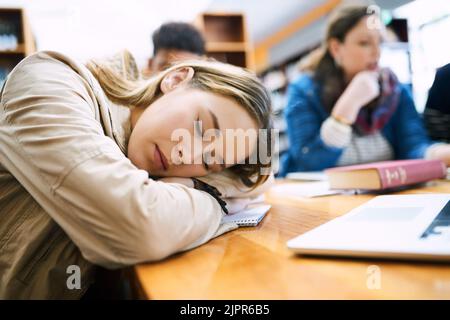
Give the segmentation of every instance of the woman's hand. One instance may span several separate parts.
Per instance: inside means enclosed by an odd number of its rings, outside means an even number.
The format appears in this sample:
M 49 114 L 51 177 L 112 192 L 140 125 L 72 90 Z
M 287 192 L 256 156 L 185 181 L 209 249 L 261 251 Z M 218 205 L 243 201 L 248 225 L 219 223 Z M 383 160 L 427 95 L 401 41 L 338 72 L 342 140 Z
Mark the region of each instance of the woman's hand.
M 227 207 L 227 203 L 221 198 L 222 194 L 215 187 L 195 178 L 170 177 L 165 177 L 157 180 L 168 183 L 175 183 L 182 184 L 188 187 L 197 189 L 208 193 L 217 200 L 217 201 L 222 208 L 225 213 L 228 213 Z
M 332 111 L 332 116 L 339 120 L 342 120 L 349 125 L 355 122 L 360 109 L 375 98 L 380 94 L 380 87 L 378 82 L 379 74 L 377 71 L 361 71 L 354 77 L 341 96 L 336 103 Z
M 441 160 L 445 163 L 446 163 L 447 167 L 450 167 L 450 144 L 437 144 L 430 147 L 428 158 L 430 159 L 434 159 Z

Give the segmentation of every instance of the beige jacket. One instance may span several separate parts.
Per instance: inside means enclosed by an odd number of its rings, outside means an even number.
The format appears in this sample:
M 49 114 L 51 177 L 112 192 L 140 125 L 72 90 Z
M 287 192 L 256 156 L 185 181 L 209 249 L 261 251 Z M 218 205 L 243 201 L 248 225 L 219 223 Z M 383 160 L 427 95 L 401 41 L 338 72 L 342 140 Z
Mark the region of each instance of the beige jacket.
M 56 52 L 39 52 L 23 60 L 10 74 L 2 90 L 0 109 L 0 298 L 80 298 L 92 282 L 96 265 L 113 268 L 162 259 L 176 252 L 191 249 L 237 226 L 220 224 L 223 213 L 215 199 L 208 194 L 179 184 L 165 183 L 149 179 L 147 172 L 137 169 L 125 155 L 130 129 L 128 108 L 111 103 L 105 96 L 98 83 L 84 65 Z M 227 197 L 246 197 L 262 193 L 264 187 L 248 193 L 225 173 L 208 176 L 203 180 L 216 186 Z M 66 283 L 71 273 L 68 269 L 73 264 L 81 269 L 81 289 L 69 289 Z

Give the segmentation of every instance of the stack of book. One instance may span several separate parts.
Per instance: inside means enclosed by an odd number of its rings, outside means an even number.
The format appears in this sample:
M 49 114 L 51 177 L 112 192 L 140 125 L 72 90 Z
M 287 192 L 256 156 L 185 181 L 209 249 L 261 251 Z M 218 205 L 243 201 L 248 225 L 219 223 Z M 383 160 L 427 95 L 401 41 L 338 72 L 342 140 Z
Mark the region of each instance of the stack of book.
M 406 160 L 388 161 L 349 166 L 333 168 L 325 171 L 325 173 L 328 177 L 331 189 L 345 189 L 376 190 L 381 190 L 413 185 L 436 179 L 442 179 L 447 177 L 447 169 L 445 163 L 439 160 L 421 160 Z

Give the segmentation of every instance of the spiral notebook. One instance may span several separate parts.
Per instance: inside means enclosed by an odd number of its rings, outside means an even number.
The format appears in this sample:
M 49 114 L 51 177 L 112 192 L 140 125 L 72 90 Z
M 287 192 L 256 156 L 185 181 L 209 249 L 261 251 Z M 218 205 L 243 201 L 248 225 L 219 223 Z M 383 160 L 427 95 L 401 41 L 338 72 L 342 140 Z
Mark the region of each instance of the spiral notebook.
M 259 205 L 237 212 L 237 213 L 225 215 L 222 220 L 223 223 L 235 223 L 240 226 L 257 226 L 264 217 L 271 207 L 270 205 Z

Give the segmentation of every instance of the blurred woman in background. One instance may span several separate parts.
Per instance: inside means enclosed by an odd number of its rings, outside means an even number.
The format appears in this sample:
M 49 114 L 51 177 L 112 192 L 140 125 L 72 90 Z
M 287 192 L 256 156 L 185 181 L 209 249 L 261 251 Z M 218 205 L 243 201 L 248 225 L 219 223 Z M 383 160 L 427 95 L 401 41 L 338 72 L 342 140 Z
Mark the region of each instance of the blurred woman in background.
M 450 165 L 450 146 L 445 144 L 433 144 L 428 138 L 421 119 L 416 110 L 409 91 L 405 86 L 399 83 L 395 75 L 389 69 L 380 69 L 378 65 L 383 30 L 379 18 L 368 6 L 342 6 L 332 13 L 329 20 L 324 44 L 302 61 L 300 65 L 304 73 L 288 87 L 288 103 L 285 110 L 290 148 L 281 161 L 280 176 L 296 171 L 315 171 L 332 167 L 385 160 L 418 158 L 441 159 Z

